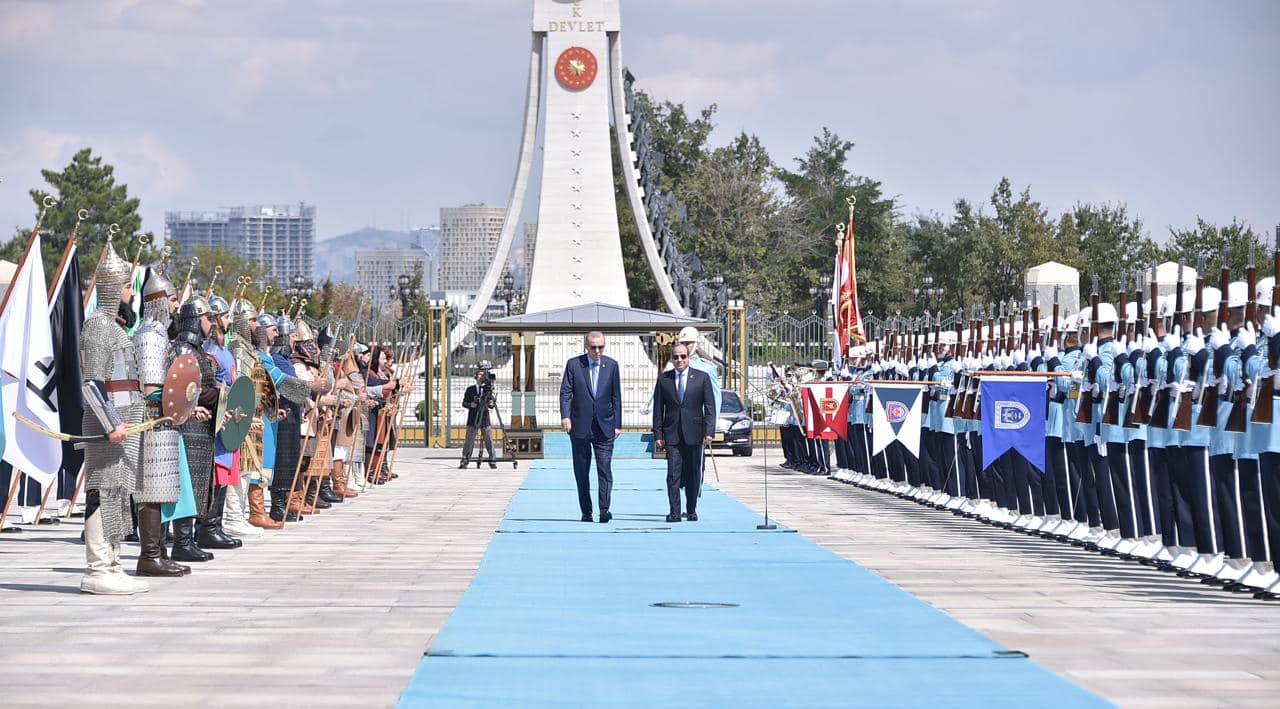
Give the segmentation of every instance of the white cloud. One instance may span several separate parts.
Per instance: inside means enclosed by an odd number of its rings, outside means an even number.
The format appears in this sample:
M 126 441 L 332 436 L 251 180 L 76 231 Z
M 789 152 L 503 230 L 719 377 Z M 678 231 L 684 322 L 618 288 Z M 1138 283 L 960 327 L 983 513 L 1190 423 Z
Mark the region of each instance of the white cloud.
M 640 84 L 662 98 L 699 104 L 712 103 L 744 107 L 755 106 L 781 94 L 783 86 L 782 73 L 777 69 L 780 46 L 776 41 L 752 42 L 733 42 L 709 39 L 681 34 L 669 34 L 644 45 L 640 52 L 643 65 L 667 68 L 643 72 L 638 79 Z M 679 61 L 679 68 L 670 68 L 673 57 Z

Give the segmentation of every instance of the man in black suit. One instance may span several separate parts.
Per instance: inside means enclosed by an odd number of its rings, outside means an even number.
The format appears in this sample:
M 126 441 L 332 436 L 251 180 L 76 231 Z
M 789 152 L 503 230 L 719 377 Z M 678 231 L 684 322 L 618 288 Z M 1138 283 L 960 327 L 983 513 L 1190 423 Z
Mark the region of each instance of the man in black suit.
M 670 523 L 681 521 L 680 488 L 684 488 L 688 521 L 697 521 L 696 507 L 700 490 L 703 446 L 711 443 L 717 416 L 713 389 L 708 373 L 691 367 L 688 348 L 683 343 L 677 343 L 672 350 L 673 369 L 660 374 L 654 394 L 653 431 L 657 448 L 667 448 L 667 485 L 670 509 L 666 520 Z
M 486 367 L 476 372 L 476 382 L 464 392 L 463 407 L 467 409 L 467 430 L 459 468 L 465 468 L 470 461 L 477 434 L 482 432 L 484 445 L 488 452 L 490 469 L 496 467 L 490 420 L 490 410 L 495 408 L 496 403 L 493 396 L 492 383 L 488 381 L 488 371 Z M 479 464 L 479 457 L 477 457 L 477 467 Z M 488 364 L 482 362 L 482 367 Z
M 563 429 L 571 438 L 575 478 L 583 521 L 592 522 L 592 502 L 590 492 L 589 470 L 593 452 L 596 462 L 601 523 L 608 523 L 612 517 L 609 510 L 612 484 L 611 460 L 615 439 L 621 432 L 622 401 L 618 362 L 604 355 L 605 337 L 600 331 L 592 331 L 584 337 L 585 353 L 567 361 L 560 392 L 560 407 Z

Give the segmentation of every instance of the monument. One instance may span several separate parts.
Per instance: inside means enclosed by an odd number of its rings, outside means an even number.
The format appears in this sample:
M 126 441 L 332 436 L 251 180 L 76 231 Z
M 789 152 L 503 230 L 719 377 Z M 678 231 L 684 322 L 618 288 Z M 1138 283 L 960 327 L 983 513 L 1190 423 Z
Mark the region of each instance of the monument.
M 621 21 L 619 0 L 534 0 L 529 70 L 522 138 L 516 173 L 496 254 L 479 288 L 476 301 L 450 333 L 455 344 L 468 335 L 485 312 L 508 257 L 528 191 L 530 176 L 541 135 L 542 161 L 538 207 L 538 242 L 530 276 L 525 312 L 534 313 L 593 303 L 630 307 L 614 193 L 612 149 L 618 150 L 628 197 L 649 266 L 668 311 L 680 317 L 686 313 L 667 274 L 648 222 L 632 149 L 621 59 Z M 581 336 L 543 335 L 522 344 L 535 350 L 532 374 L 536 380 L 537 422 L 545 427 L 559 421 L 556 390 L 565 360 L 582 352 Z M 624 380 L 624 400 L 648 399 L 639 389 L 650 389 L 657 371 L 636 336 L 610 337 L 609 353 L 633 375 L 631 381 Z M 531 421 L 533 395 L 513 402 L 513 416 Z M 628 411 L 624 423 L 642 425 L 640 411 Z

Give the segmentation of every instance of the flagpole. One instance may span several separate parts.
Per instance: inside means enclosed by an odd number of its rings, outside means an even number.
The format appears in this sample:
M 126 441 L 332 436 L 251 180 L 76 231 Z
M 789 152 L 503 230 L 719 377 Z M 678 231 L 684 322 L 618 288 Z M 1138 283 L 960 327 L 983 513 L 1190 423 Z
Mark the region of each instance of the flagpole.
M 43 202 L 44 206 L 39 215 L 35 226 L 32 232 L 28 243 L 24 249 L 11 281 L 16 282 L 29 256 L 32 247 L 39 235 L 44 216 L 48 209 L 58 203 L 50 196 L 46 196 Z M 9 287 L 0 303 L 0 315 L 3 313 L 15 288 Z
M 79 496 L 81 490 L 85 479 L 84 472 L 84 465 L 83 462 L 77 474 L 75 487 L 72 495 L 70 501 L 66 515 L 63 517 L 71 517 L 73 514 L 76 501 Z
M 3 510 L 0 510 L 0 533 L 15 533 L 21 531 L 18 527 L 7 527 L 3 524 L 7 518 L 10 506 L 17 494 L 18 481 L 23 474 L 22 472 L 15 468 L 11 468 L 12 472 L 12 478 L 9 492 L 4 505 Z

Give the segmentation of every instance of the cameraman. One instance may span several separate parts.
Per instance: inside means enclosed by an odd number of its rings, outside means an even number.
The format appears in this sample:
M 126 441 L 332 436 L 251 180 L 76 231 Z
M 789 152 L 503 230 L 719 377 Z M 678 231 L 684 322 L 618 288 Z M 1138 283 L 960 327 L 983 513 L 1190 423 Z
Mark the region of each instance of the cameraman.
M 477 432 L 483 431 L 484 444 L 488 451 L 490 468 L 496 468 L 489 415 L 489 410 L 495 408 L 496 403 L 494 398 L 492 376 L 487 367 L 482 367 L 476 373 L 476 383 L 469 387 L 464 394 L 463 407 L 468 410 L 466 436 L 459 468 L 465 468 L 470 460 Z

